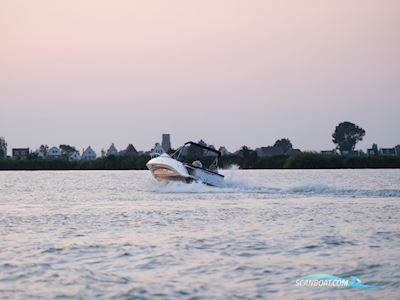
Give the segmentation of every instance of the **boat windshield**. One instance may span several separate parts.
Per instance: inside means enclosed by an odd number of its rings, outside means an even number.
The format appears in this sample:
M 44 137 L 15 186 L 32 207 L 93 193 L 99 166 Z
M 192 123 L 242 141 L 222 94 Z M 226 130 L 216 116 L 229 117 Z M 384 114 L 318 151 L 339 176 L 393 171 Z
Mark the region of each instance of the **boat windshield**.
M 215 173 L 218 173 L 218 164 L 221 153 L 217 150 L 207 146 L 200 144 L 192 142 L 188 142 L 176 150 L 171 156 L 173 158 L 184 163 L 192 166 L 198 168 L 206 169 Z

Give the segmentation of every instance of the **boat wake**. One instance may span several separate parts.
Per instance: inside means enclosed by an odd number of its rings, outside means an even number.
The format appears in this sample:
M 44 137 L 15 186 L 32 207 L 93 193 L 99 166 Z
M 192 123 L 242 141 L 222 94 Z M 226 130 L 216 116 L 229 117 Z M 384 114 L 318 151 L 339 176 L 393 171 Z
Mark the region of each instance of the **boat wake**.
M 255 184 L 237 176 L 236 172 L 230 172 L 225 178 L 225 183 L 223 187 L 211 187 L 199 182 L 194 182 L 189 184 L 178 182 L 161 183 L 152 181 L 150 188 L 150 192 L 165 193 L 195 193 L 202 194 L 218 193 L 262 194 L 277 195 L 307 196 L 362 197 L 400 197 L 400 189 L 355 189 L 339 187 L 322 182 L 305 182 L 286 187 L 269 187 Z
M 379 190 L 361 189 L 352 189 L 340 188 L 320 182 L 305 183 L 285 188 L 278 188 L 253 185 L 243 182 L 235 183 L 227 182 L 225 187 L 212 187 L 196 182 L 188 184 L 179 182 L 161 183 L 153 182 L 149 191 L 161 193 L 197 193 L 201 194 L 220 193 L 239 193 L 281 195 L 315 196 L 322 195 L 328 196 L 375 197 L 400 197 L 400 190 L 394 189 L 383 189 Z

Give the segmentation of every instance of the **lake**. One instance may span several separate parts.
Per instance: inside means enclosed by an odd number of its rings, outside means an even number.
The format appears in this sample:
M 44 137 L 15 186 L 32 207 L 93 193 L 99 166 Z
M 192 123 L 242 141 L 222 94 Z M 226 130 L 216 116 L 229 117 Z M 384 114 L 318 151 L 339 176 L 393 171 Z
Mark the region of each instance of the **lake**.
M 338 298 L 357 299 L 398 299 L 400 294 L 400 170 L 232 170 L 222 171 L 226 176 L 226 188 L 217 188 L 196 184 L 162 184 L 155 182 L 148 171 L 96 171 L 0 172 L 0 298 L 9 299 L 91 298 L 110 299 L 302 299 Z M 326 287 L 296 286 L 296 281 L 310 274 L 328 274 L 346 278 L 357 276 L 363 284 L 384 287 L 376 289 L 348 287 Z

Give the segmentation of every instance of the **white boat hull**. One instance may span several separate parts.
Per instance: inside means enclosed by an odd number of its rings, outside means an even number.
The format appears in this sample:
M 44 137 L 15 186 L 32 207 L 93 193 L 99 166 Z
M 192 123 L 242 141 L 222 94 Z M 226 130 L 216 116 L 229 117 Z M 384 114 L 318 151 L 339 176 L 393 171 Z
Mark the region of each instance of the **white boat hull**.
M 187 181 L 191 179 L 191 177 L 186 169 L 182 163 L 172 158 L 168 154 L 163 154 L 150 160 L 146 165 L 151 172 L 154 178 L 159 181 Z

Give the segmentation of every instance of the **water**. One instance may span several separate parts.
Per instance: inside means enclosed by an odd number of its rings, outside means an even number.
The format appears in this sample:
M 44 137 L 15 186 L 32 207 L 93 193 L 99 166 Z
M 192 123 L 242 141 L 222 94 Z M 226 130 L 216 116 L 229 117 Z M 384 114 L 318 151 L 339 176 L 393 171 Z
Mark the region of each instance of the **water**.
M 147 171 L 0 172 L 0 298 L 11 299 L 87 298 L 144 299 L 251 299 L 258 298 L 305 299 L 336 298 L 359 299 L 400 299 L 400 170 L 269 170 L 255 171 L 226 170 L 227 186 L 223 188 L 213 188 L 198 184 L 156 184 Z M 315 273 L 325 273 L 344 277 L 357 276 L 366 284 L 383 285 L 384 289 L 368 290 L 349 288 L 315 287 L 296 287 L 295 283 L 300 277 Z

